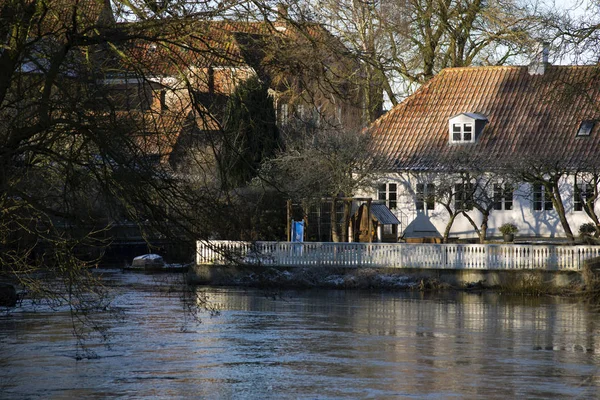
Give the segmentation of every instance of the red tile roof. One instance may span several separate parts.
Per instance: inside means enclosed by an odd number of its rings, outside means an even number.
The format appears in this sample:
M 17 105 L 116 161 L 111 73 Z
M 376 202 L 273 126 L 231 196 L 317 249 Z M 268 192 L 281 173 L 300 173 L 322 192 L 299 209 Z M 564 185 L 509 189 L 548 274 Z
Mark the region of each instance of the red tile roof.
M 64 0 L 49 0 L 44 2 L 40 7 L 44 7 L 43 12 L 38 15 L 40 27 L 40 32 L 32 28 L 32 33 L 55 34 L 74 29 L 75 22 L 79 33 L 96 28 L 100 25 L 107 25 L 114 24 L 115 20 L 111 10 L 110 0 L 86 0 L 82 1 Z
M 508 160 L 527 157 L 542 157 L 558 160 L 572 168 L 587 163 L 600 163 L 600 66 L 549 66 L 544 75 L 529 75 L 527 67 L 511 67 L 479 67 L 446 69 L 408 98 L 374 123 L 368 130 L 373 135 L 375 149 L 382 156 L 378 166 L 384 170 L 425 169 L 448 169 L 461 153 L 491 167 L 501 166 Z M 475 144 L 449 144 L 449 117 L 468 112 L 483 114 L 489 121 Z M 598 120 L 589 137 L 576 137 L 582 120 Z
M 157 37 L 161 43 L 158 47 L 155 41 L 148 40 L 139 40 L 128 50 L 133 62 L 132 69 L 139 68 L 139 62 L 148 67 L 152 73 L 160 75 L 178 75 L 183 70 L 195 67 L 244 67 L 248 65 L 248 49 L 257 53 L 252 55 L 264 62 L 266 57 L 275 55 L 277 50 L 284 48 L 304 46 L 310 47 L 314 42 L 330 46 L 342 45 L 320 25 L 307 23 L 299 24 L 285 24 L 274 22 L 201 21 L 200 21 L 189 19 L 166 21 L 164 26 L 147 28 L 143 25 L 127 23 L 122 27 L 149 31 L 144 35 L 150 38 Z

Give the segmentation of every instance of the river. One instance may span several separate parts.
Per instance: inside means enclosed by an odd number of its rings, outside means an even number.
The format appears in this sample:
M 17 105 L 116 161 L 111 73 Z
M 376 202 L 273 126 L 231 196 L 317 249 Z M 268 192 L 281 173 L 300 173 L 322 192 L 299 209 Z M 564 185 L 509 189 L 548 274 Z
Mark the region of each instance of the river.
M 20 308 L 0 315 L 0 399 L 148 398 L 255 399 L 423 398 L 430 399 L 467 398 L 600 398 L 600 314 L 599 309 L 567 298 L 540 297 L 530 298 L 494 293 L 444 293 L 314 290 L 273 292 L 256 289 L 200 287 L 196 290 L 221 311 L 216 317 L 201 311 L 199 321 L 187 310 L 180 291 L 173 289 L 177 276 L 149 275 L 103 270 L 104 278 L 113 289 L 113 308 L 119 318 L 100 317 L 108 340 L 103 342 L 92 336 L 85 343 L 91 357 L 80 358 L 68 310 L 35 306 L 25 301 Z

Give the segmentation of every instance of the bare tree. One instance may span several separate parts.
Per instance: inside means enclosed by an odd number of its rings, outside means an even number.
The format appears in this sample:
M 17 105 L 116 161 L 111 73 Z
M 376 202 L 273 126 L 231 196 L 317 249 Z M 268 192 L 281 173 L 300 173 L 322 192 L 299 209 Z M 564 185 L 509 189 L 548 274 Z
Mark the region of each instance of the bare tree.
M 513 176 L 516 181 L 529 183 L 532 187 L 532 192 L 534 207 L 541 210 L 550 209 L 555 209 L 562 227 L 568 240 L 572 241 L 576 240 L 566 215 L 565 199 L 564 197 L 566 192 L 561 186 L 563 179 L 571 174 L 573 171 L 572 167 L 559 155 L 554 156 L 548 155 L 540 155 L 536 156 L 525 157 L 511 161 L 509 174 Z
M 88 267 L 96 264 L 118 227 L 128 224 L 136 225 L 144 238 L 165 236 L 185 240 L 208 237 L 227 212 L 216 185 L 199 184 L 199 179 L 210 182 L 209 171 L 202 178 L 194 179 L 177 171 L 170 162 L 176 144 L 183 131 L 205 130 L 208 112 L 194 105 L 194 95 L 181 63 L 183 55 L 191 55 L 187 63 L 217 53 L 217 49 L 190 47 L 190 22 L 217 17 L 223 11 L 224 3 L 215 8 L 207 4 L 195 3 L 190 13 L 183 15 L 184 2 L 169 2 L 160 13 L 144 2 L 95 0 L 83 2 L 64 0 L 41 1 L 17 0 L 0 4 L 0 144 L 0 273 L 16 280 L 34 294 L 64 300 L 74 305 L 89 305 L 88 301 L 80 301 L 86 292 L 95 293 L 100 301 L 103 295 Z M 183 84 L 170 84 L 164 71 L 179 78 Z M 133 23 L 126 12 L 133 12 L 138 20 Z
M 297 131 L 290 132 L 289 127 L 285 151 L 263 165 L 262 176 L 275 188 L 297 203 L 303 203 L 305 207 L 310 207 L 312 201 L 320 202 L 321 198 L 351 197 L 360 188 L 371 185 L 375 172 L 374 166 L 377 158 L 370 153 L 370 137 L 360 132 L 347 131 L 340 129 L 322 129 L 306 130 L 306 125 L 297 125 Z M 339 225 L 335 219 L 337 212 L 331 212 L 332 238 L 336 241 L 343 237 L 343 233 L 338 232 Z M 341 200 L 337 205 L 344 207 L 343 218 L 347 220 L 349 211 Z
M 498 0 L 490 1 L 472 0 L 459 2 L 447 0 L 383 0 L 374 2 L 350 0 L 319 2 L 315 12 L 316 16 L 326 22 L 328 28 L 342 40 L 362 62 L 362 79 L 374 89 L 384 90 L 392 105 L 396 105 L 403 96 L 430 79 L 443 68 L 476 65 L 500 65 L 516 60 L 518 56 L 529 53 L 532 39 L 542 23 L 539 9 L 517 0 Z M 365 102 L 370 105 L 369 110 L 377 110 L 377 101 L 382 101 L 375 91 L 365 90 Z
M 600 236 L 600 220 L 597 209 L 597 201 L 600 196 L 599 188 L 600 182 L 600 174 L 596 168 L 585 168 L 584 170 L 573 174 L 574 184 L 574 189 L 573 193 L 575 206 L 583 210 L 590 219 L 595 229 L 594 237 L 599 238 Z

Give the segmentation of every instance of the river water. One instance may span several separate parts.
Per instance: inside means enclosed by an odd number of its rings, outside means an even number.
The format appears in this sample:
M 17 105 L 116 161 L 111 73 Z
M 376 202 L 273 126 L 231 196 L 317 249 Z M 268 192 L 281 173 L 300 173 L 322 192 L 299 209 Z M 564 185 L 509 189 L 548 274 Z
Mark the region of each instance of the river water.
M 148 398 L 267 399 L 411 398 L 428 399 L 469 398 L 600 398 L 600 313 L 597 308 L 565 298 L 529 298 L 490 293 L 481 294 L 467 293 L 428 294 L 397 292 L 316 290 L 276 292 L 241 288 L 196 288 L 221 310 L 218 316 L 200 312 L 201 322 L 191 315 L 178 290 L 172 290 L 175 276 L 122 273 L 116 270 L 104 270 L 105 279 L 114 291 L 113 310 L 118 311 L 119 319 L 105 317 L 103 321 L 108 340 L 104 343 L 91 337 L 86 343 L 89 357 L 82 357 L 71 331 L 72 322 L 67 310 L 49 309 L 24 302 L 22 308 L 0 315 L 0 399 Z

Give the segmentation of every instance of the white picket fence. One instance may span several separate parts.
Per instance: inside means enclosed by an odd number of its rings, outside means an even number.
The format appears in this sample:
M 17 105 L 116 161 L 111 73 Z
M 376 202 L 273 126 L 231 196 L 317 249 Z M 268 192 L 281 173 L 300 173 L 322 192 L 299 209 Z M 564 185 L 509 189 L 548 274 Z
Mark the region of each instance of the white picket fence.
M 321 243 L 311 242 L 301 243 L 279 242 L 199 241 L 197 245 L 197 264 L 217 264 L 240 263 L 270 266 L 316 267 L 321 266 L 344 267 L 377 267 L 400 268 L 404 267 L 450 269 L 525 269 L 568 270 L 577 271 L 582 269 L 584 260 L 600 256 L 600 246 L 513 245 L 509 244 L 417 244 L 391 243 Z

